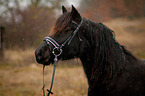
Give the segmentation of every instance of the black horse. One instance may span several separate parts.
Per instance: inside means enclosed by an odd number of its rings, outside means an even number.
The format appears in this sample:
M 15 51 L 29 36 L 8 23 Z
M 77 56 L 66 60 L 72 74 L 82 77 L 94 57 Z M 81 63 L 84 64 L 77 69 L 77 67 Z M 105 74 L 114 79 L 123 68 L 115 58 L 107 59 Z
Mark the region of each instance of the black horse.
M 42 43 L 40 47 L 37 48 L 35 53 L 37 62 L 45 65 L 49 65 L 50 63 L 54 63 L 54 58 L 60 60 L 66 60 L 74 58 L 80 58 L 81 61 L 87 78 L 89 87 L 88 90 L 88 96 L 145 96 L 145 61 L 137 59 L 134 55 L 123 46 L 118 43 L 115 39 L 114 34 L 114 32 L 107 27 L 101 23 L 96 23 L 85 18 L 80 15 L 76 9 L 72 6 L 72 9 L 69 13 L 64 6 L 62 6 L 62 10 L 63 14 L 58 18 L 52 29 L 50 33 L 51 34 L 50 36 L 45 38 L 44 42 Z

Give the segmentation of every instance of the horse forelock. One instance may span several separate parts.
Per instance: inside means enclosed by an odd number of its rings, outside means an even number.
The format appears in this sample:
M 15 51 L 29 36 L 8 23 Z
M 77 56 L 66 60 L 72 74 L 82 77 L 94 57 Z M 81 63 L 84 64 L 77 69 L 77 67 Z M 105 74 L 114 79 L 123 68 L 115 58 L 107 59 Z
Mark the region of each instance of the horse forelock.
M 69 28 L 69 26 L 71 23 L 72 17 L 70 12 L 68 12 L 62 15 L 57 19 L 55 23 L 52 27 L 50 32 L 49 35 L 56 35 L 60 33 L 61 32 L 65 32 L 65 30 Z

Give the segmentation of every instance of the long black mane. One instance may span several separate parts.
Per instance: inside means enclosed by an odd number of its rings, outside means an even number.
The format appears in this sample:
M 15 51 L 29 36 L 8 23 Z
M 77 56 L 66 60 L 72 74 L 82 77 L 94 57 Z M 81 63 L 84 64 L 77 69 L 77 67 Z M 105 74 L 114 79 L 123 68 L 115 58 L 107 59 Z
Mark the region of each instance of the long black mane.
M 91 57 L 93 57 L 93 61 L 90 63 L 93 63 L 93 67 L 90 80 L 92 82 L 92 86 L 95 86 L 95 84 L 100 82 L 102 83 L 106 83 L 107 80 L 111 79 L 113 75 L 114 75 L 116 70 L 120 70 L 125 66 L 126 66 L 128 58 L 133 58 L 131 59 L 137 60 L 137 58 L 129 51 L 123 46 L 119 44 L 115 38 L 115 32 L 110 29 L 103 24 L 101 23 L 96 23 L 85 18 L 84 19 L 84 25 L 86 37 L 91 47 L 90 48 L 90 54 L 93 53 Z

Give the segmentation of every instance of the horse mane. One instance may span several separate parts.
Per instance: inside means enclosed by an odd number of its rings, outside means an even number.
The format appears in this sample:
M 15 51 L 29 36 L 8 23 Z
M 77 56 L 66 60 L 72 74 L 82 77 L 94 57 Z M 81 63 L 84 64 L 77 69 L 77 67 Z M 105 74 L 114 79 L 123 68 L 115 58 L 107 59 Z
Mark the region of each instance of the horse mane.
M 139 60 L 132 54 L 132 52 L 128 50 L 123 46 L 121 46 L 123 50 L 123 52 L 127 55 L 131 57 L 135 60 Z
M 71 23 L 72 17 L 70 12 L 68 12 L 64 14 L 59 17 L 54 24 L 51 29 L 49 35 L 53 35 L 51 34 L 56 35 L 57 35 L 61 32 L 65 32 L 66 29 L 68 29 L 68 27 Z
M 124 46 L 120 45 L 115 38 L 115 32 L 110 29 L 103 24 L 101 23 L 96 23 L 89 20 L 85 19 L 86 26 L 85 27 L 89 33 L 85 33 L 88 34 L 90 34 L 90 36 L 88 36 L 91 44 L 94 44 L 92 49 L 90 49 L 94 51 L 94 63 L 92 71 L 90 80 L 93 82 L 95 82 L 95 84 L 99 84 L 101 82 L 106 83 L 107 80 L 111 79 L 116 70 L 118 70 L 125 66 L 126 59 L 126 55 L 129 55 L 131 58 L 136 59 L 138 59 L 134 56 L 133 56 L 131 52 L 127 50 Z M 123 64 L 122 62 L 124 62 L 124 66 Z M 99 83 L 97 83 L 98 81 Z M 94 87 L 94 83 L 93 84 Z

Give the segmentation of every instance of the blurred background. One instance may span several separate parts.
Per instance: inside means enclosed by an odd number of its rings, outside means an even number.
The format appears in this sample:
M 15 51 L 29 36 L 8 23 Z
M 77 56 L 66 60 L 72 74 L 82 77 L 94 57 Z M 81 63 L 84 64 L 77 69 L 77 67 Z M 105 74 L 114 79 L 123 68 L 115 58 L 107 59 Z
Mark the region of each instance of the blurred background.
M 81 15 L 95 22 L 101 22 L 103 23 L 115 32 L 116 38 L 119 43 L 123 45 L 134 54 L 137 58 L 145 59 L 145 0 L 0 0 L 0 96 L 42 96 L 42 65 L 37 64 L 35 60 L 35 53 L 34 55 L 35 50 L 42 42 L 44 37 L 48 36 L 49 31 L 57 18 L 61 15 L 61 6 L 64 5 L 69 11 L 72 4 L 77 8 Z M 84 72 L 80 62 L 78 59 L 73 59 L 75 60 L 63 61 L 58 62 L 53 90 L 54 92 L 54 96 L 87 96 L 87 90 L 88 86 Z M 51 80 L 51 76 L 53 68 L 51 64 L 50 66 L 46 68 L 45 77 L 46 87 L 49 88 Z

